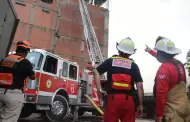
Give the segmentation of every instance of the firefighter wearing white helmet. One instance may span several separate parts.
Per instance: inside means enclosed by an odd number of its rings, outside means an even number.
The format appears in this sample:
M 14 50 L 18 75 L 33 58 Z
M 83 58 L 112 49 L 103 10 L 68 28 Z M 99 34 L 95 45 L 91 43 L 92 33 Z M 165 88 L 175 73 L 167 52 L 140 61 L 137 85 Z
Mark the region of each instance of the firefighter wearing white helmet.
M 156 55 L 157 59 L 160 63 L 162 63 L 158 70 L 156 74 L 154 91 L 156 99 L 156 122 L 164 122 L 162 121 L 171 122 L 189 122 L 190 120 L 190 112 L 188 98 L 186 92 L 186 79 L 185 70 L 183 64 L 178 60 L 174 58 L 177 55 L 181 53 L 180 49 L 176 48 L 174 42 L 164 37 L 162 39 L 158 40 L 156 44 L 154 49 L 157 51 Z
M 118 43 L 117 42 L 116 48 L 118 49 L 119 55 L 115 55 L 110 58 L 106 60 L 95 69 L 92 71 L 94 71 L 97 87 L 97 88 L 100 93 L 107 94 L 105 109 L 104 118 L 104 122 L 116 122 L 120 119 L 121 122 L 135 122 L 135 110 L 134 93 L 135 91 L 134 84 L 136 84 L 138 91 L 139 102 L 138 105 L 139 105 L 138 114 L 140 116 L 142 116 L 143 112 L 143 94 L 144 96 L 143 87 L 143 82 L 140 71 L 137 64 L 131 59 L 129 57 L 133 54 L 134 54 L 136 50 L 134 47 L 134 43 L 129 37 L 122 40 Z M 107 78 L 105 92 L 102 88 L 100 82 L 100 75 L 101 75 L 106 72 L 107 72 Z
M 118 43 L 116 43 L 116 47 L 118 50 L 119 51 L 125 54 L 131 55 L 135 53 L 136 49 L 134 47 L 134 42 L 130 39 L 132 38 L 127 37 L 129 38 L 126 38 L 122 40 Z
M 164 38 L 162 39 L 156 43 L 155 48 L 153 49 L 160 51 L 162 51 L 168 54 L 173 54 L 171 55 L 175 54 L 174 55 L 182 53 L 181 52 L 181 50 L 175 47 L 175 44 L 170 40 L 166 38 Z

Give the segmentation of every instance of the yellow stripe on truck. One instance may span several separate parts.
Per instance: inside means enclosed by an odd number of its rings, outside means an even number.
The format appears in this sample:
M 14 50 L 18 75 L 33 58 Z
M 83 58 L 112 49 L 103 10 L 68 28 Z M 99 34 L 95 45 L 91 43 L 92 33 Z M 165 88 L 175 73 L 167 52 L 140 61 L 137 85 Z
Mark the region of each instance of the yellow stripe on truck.
M 129 84 L 125 84 L 114 82 L 113 85 L 115 86 L 128 87 L 129 87 Z

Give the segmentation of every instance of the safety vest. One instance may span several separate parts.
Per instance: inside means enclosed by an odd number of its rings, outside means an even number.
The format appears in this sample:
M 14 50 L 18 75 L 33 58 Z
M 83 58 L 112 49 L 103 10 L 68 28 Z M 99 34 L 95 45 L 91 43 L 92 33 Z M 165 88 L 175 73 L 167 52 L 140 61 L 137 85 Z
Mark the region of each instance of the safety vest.
M 130 91 L 132 88 L 131 84 L 132 80 L 132 78 L 130 74 L 116 73 L 118 74 L 112 74 L 112 79 L 111 88 L 115 90 Z M 114 57 L 110 57 L 113 59 L 112 64 L 112 68 L 114 64 L 114 67 L 122 68 L 120 67 L 127 67 L 132 64 L 133 60 L 128 59 L 123 57 L 117 56 L 112 56 Z M 126 70 L 128 70 L 127 68 Z
M 18 63 L 24 59 L 23 57 L 16 55 L 10 55 L 7 57 L 2 59 L 0 63 L 0 86 L 12 86 L 13 82 L 13 70 L 17 67 Z

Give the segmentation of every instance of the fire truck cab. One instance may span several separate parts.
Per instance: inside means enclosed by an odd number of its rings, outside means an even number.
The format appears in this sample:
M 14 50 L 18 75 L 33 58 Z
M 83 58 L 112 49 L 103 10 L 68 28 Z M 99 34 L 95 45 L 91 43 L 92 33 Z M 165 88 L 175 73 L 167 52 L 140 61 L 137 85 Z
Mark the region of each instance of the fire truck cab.
M 41 49 L 33 49 L 28 54 L 26 58 L 31 62 L 35 71 L 36 75 L 36 79 L 34 80 L 26 79 L 24 90 L 25 96 L 24 106 L 21 113 L 20 118 L 25 118 L 29 116 L 33 113 L 42 113 L 48 120 L 53 121 L 57 121 L 61 120 L 68 115 L 70 109 L 73 110 L 74 106 L 79 106 L 79 116 L 83 114 L 86 111 L 91 110 L 91 105 L 85 97 L 84 94 L 88 94 L 98 106 L 102 106 L 101 96 L 97 92 L 95 82 L 92 73 L 88 72 L 82 72 L 81 78 L 79 75 L 79 66 L 77 63 L 67 60 L 49 52 Z

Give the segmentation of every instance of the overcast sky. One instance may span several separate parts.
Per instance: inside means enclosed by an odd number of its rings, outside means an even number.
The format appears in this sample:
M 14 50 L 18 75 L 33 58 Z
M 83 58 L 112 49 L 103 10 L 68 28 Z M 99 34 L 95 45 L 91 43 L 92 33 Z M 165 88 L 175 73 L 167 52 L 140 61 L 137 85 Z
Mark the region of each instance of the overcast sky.
M 183 51 L 177 58 L 184 62 L 185 60 L 186 54 L 190 47 L 190 5 L 190 0 L 110 0 L 109 3 L 110 16 L 109 29 L 109 46 L 108 55 L 111 56 L 118 53 L 115 47 L 115 43 L 120 41 L 122 39 L 127 37 L 131 37 L 135 44 L 137 51 L 132 57 L 136 62 L 139 66 L 144 82 L 145 92 L 152 92 L 152 89 L 155 75 L 157 70 L 160 65 L 157 60 L 144 51 L 145 44 L 149 45 L 150 47 L 154 47 L 155 40 L 157 36 L 161 35 L 166 37 L 174 41 L 175 45 Z

